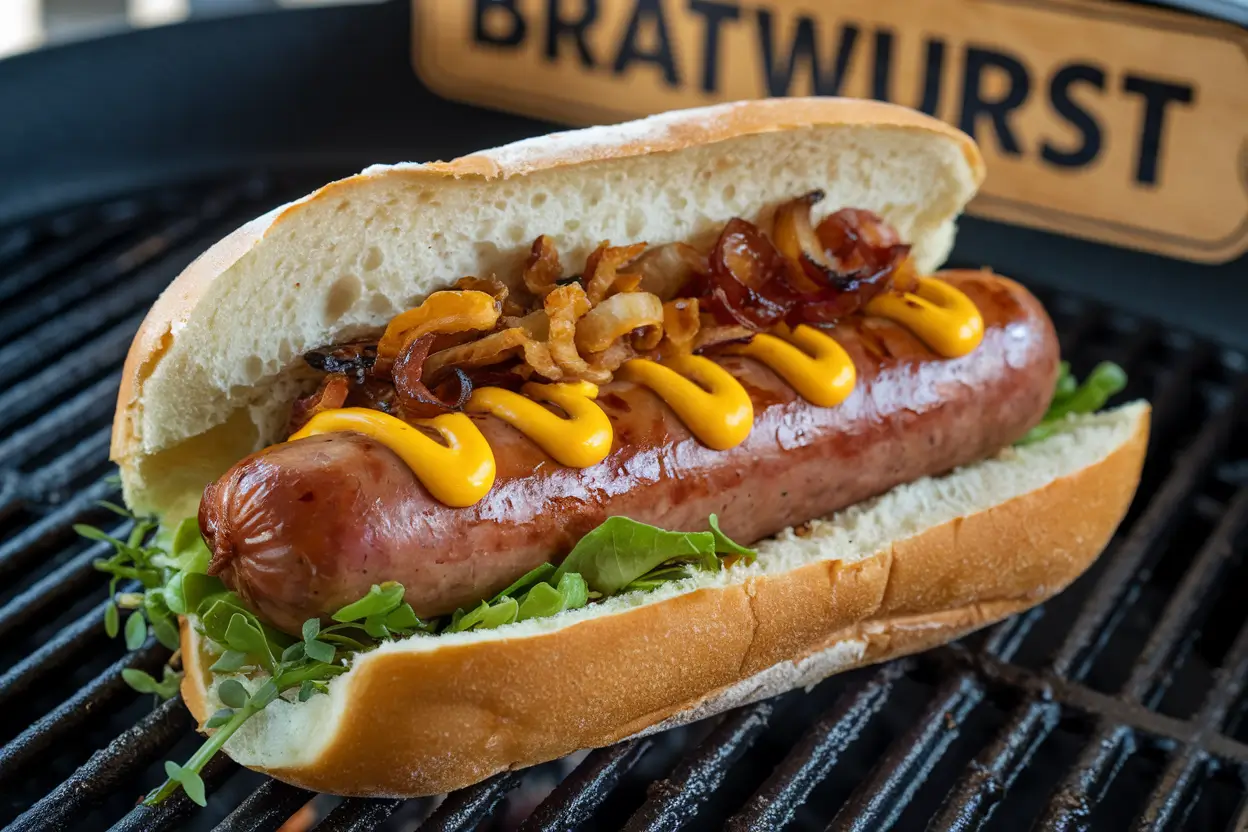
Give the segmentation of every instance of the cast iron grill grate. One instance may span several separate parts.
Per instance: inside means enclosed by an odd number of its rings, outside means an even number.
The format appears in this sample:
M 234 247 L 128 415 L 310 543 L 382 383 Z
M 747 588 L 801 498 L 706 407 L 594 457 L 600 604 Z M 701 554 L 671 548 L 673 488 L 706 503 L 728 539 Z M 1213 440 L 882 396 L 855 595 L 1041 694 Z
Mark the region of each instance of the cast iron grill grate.
M 126 666 L 156 670 L 168 653 L 153 642 L 131 655 L 103 635 L 104 580 L 90 565 L 104 550 L 72 533 L 72 523 L 118 524 L 96 501 L 119 496 L 105 457 L 121 361 L 144 311 L 165 284 L 212 240 L 307 184 L 250 178 L 119 200 L 0 232 L 0 686 L 0 820 L 14 829 L 277 829 L 406 829 L 652 829 L 695 828 L 832 830 L 1018 828 L 1248 829 L 1248 729 L 1241 725 L 1248 668 L 1248 607 L 1241 598 L 1248 572 L 1241 544 L 1248 518 L 1248 443 L 1243 439 L 1248 382 L 1242 355 L 1072 297 L 1046 297 L 1068 357 L 1081 375 L 1102 358 L 1123 363 L 1131 377 L 1127 397 L 1146 396 L 1155 406 L 1153 442 L 1139 496 L 1110 548 L 1089 574 L 1048 605 L 952 645 L 745 707 L 709 721 L 493 779 L 434 802 L 319 797 L 246 771 L 221 756 L 205 770 L 211 805 L 199 811 L 180 795 L 151 810 L 133 802 L 161 777 L 165 758 L 185 758 L 196 743 L 191 719 L 177 700 L 157 705 L 127 688 L 119 675 Z

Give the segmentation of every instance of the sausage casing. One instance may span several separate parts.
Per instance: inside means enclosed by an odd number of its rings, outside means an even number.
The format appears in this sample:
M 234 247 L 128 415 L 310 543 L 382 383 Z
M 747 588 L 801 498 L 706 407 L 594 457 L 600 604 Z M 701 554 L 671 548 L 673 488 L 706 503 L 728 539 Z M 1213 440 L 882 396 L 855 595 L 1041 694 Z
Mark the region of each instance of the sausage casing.
M 583 470 L 560 466 L 522 433 L 488 414 L 472 415 L 494 452 L 498 478 L 487 497 L 468 508 L 450 508 L 436 501 L 390 449 L 357 433 L 328 434 L 273 446 L 243 460 L 204 491 L 199 522 L 213 553 L 212 569 L 259 614 L 278 628 L 296 632 L 306 618 L 325 615 L 364 595 L 372 584 L 395 579 L 406 586 L 405 598 L 422 618 L 444 614 L 487 598 L 536 565 L 563 557 L 580 538 L 610 516 L 624 516 L 671 530 L 704 530 L 712 512 L 730 537 L 748 543 L 886 491 L 897 485 L 981 459 L 1017 440 L 1044 415 L 1058 371 L 1058 344 L 1051 322 L 1037 300 L 1014 282 L 984 272 L 960 271 L 940 275 L 966 293 L 981 311 L 986 331 L 980 347 L 960 359 L 941 359 L 906 329 L 887 320 L 856 316 L 831 329 L 856 364 L 859 382 L 850 397 L 834 408 L 815 407 L 799 397 L 777 374 L 748 357 L 716 357 L 746 388 L 753 402 L 755 423 L 746 441 L 728 451 L 714 451 L 700 444 L 662 401 L 646 388 L 618 380 L 602 387 L 598 401 L 611 419 L 616 436 L 608 458 Z

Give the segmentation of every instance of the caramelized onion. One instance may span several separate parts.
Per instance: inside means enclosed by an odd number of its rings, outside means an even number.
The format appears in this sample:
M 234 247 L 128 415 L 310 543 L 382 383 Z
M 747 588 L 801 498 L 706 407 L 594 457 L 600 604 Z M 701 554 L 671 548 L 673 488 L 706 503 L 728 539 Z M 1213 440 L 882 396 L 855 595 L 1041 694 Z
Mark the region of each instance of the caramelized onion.
M 674 243 L 655 247 L 647 251 L 630 264 L 629 272 L 641 276 L 639 290 L 656 295 L 664 302 L 680 297 L 695 279 L 708 271 L 707 258 L 690 245 L 683 243 Z
M 613 247 L 605 240 L 588 257 L 581 277 L 566 278 L 553 239 L 544 235 L 534 241 L 522 270 L 523 287 L 491 277 L 461 277 L 452 291 L 434 292 L 418 308 L 396 315 L 377 344 L 362 342 L 307 353 L 307 364 L 330 373 L 315 394 L 298 401 L 292 414 L 292 431 L 322 408 L 366 405 L 410 420 L 461 408 L 476 383 L 514 388 L 523 380 L 608 382 L 621 364 L 639 354 L 698 352 L 746 339 L 777 324 L 827 323 L 854 313 L 880 292 L 911 290 L 916 282 L 913 262 L 895 230 L 870 211 L 844 209 L 813 225 L 812 209 L 824 195 L 814 190 L 777 208 L 771 236 L 743 218 L 727 222 L 708 255 L 682 242 L 646 249 L 644 243 Z
M 698 301 L 693 298 L 684 298 L 669 301 L 663 304 L 663 333 L 667 344 L 679 351 L 687 350 L 694 342 L 701 327 Z
M 827 254 L 811 223 L 810 213 L 812 207 L 824 198 L 824 191 L 814 190 L 779 207 L 773 219 L 773 236 L 776 246 L 785 256 L 792 284 L 798 291 L 809 292 L 829 284 L 835 279 L 836 271 L 834 264 Z
M 500 302 L 505 301 L 509 293 L 508 287 L 495 277 L 485 278 L 466 276 L 457 280 L 454 285 L 454 289 L 460 291 L 477 291 L 490 295 Z
M 891 275 L 889 290 L 900 293 L 913 292 L 918 288 L 918 274 L 913 258 L 909 256 L 907 251 L 907 255 L 898 263 Z
M 558 381 L 565 380 L 565 375 L 562 369 L 554 360 L 548 344 L 527 337 L 521 344 L 521 350 L 524 362 L 522 369 L 530 369 L 535 373 L 551 381 Z M 526 373 L 526 378 L 532 374 Z
M 914 278 L 913 265 L 906 265 L 911 247 L 897 242 L 897 234 L 877 215 L 865 210 L 843 209 L 827 217 L 817 228 L 817 238 L 834 262 L 834 271 L 828 274 L 827 284 L 816 293 L 802 296 L 799 316 L 789 322 L 831 322 L 859 311 L 873 298 L 890 289 L 905 290 L 913 287 Z M 895 277 L 902 277 L 902 284 L 895 284 Z
M 312 395 L 296 399 L 293 405 L 288 427 L 288 435 L 296 432 L 309 422 L 313 416 L 323 411 L 343 407 L 351 388 L 348 378 L 344 373 L 333 373 L 323 378 L 317 390 Z
M 658 348 L 664 337 L 664 327 L 660 325 L 644 327 L 632 333 L 631 338 L 631 343 L 634 349 L 640 352 L 647 352 Z
M 534 241 L 523 269 L 523 282 L 528 291 L 539 298 L 543 298 L 546 294 L 554 289 L 562 275 L 562 266 L 552 239 L 546 235 L 541 235 Z
M 754 226 L 740 219 L 729 222 L 711 254 L 703 305 L 720 324 L 744 326 L 758 331 L 782 320 L 791 324 L 832 322 L 859 311 L 870 299 L 890 288 L 895 273 L 912 282 L 912 267 L 904 267 L 910 247 L 895 243 L 896 235 L 879 217 L 867 211 L 837 211 L 811 232 L 810 208 L 823 197 L 821 192 L 813 192 L 781 206 L 775 214 L 776 247 Z
M 501 304 L 489 294 L 470 290 L 434 292 L 416 308 L 400 314 L 390 322 L 377 346 L 378 357 L 373 372 L 384 377 L 403 346 L 411 339 L 434 333 L 453 333 L 488 330 L 494 327 L 501 313 Z
M 867 246 L 875 248 L 885 248 L 900 244 L 901 240 L 896 231 L 876 213 L 863 209 L 844 208 L 831 215 L 821 223 L 817 233 L 821 242 L 828 251 L 837 252 L 845 238 L 852 236 Z
M 584 277 L 585 290 L 591 304 L 596 306 L 612 294 L 619 274 L 619 268 L 637 258 L 646 248 L 646 243 L 638 243 L 626 246 L 612 247 L 604 240 L 587 259 Z
M 635 330 L 645 327 L 661 327 L 663 320 L 662 302 L 654 295 L 642 292 L 631 292 L 610 296 L 595 306 L 576 325 L 576 345 L 582 353 L 594 353 L 606 350 L 612 343 Z
M 787 267 L 782 256 L 756 225 L 738 218 L 730 221 L 717 240 L 709 259 L 709 271 L 706 279 L 707 289 L 701 303 L 720 323 L 741 325 L 756 330 L 764 329 L 780 321 L 790 309 L 789 293 L 782 280 Z
M 604 351 L 587 356 L 587 361 L 593 371 L 603 374 L 608 378 L 626 361 L 636 357 L 637 352 L 627 340 L 622 339 L 617 341 Z
M 358 383 L 362 381 L 366 372 L 372 368 L 377 358 L 377 346 L 375 342 L 360 341 L 311 351 L 304 354 L 303 358 L 308 365 L 315 369 L 329 373 L 345 374 Z
M 693 344 L 693 352 L 699 352 L 713 347 L 731 343 L 737 343 L 749 341 L 756 332 L 749 327 L 738 325 L 716 325 L 702 328 L 698 333 Z
M 642 279 L 640 275 L 629 273 L 617 274 L 611 294 L 634 292 L 638 290 Z
M 454 368 L 452 376 L 432 390 L 427 387 L 422 380 L 425 365 L 434 336 L 426 335 L 422 337 L 408 339 L 392 369 L 392 376 L 399 403 L 407 419 L 431 418 L 440 414 L 462 409 L 472 391 L 472 383 L 461 369 Z
M 835 258 L 837 271 L 847 275 L 856 288 L 861 285 L 880 286 L 879 290 L 869 292 L 872 297 L 890 286 L 898 291 L 909 291 L 915 287 L 915 275 L 912 264 L 902 267 L 908 260 L 911 246 L 901 244 L 897 232 L 880 217 L 871 211 L 847 208 L 836 212 L 821 222 L 816 232 L 821 244 Z
M 392 415 L 400 415 L 401 411 L 398 404 L 396 391 L 392 382 L 376 378 L 370 376 L 365 378 L 362 384 L 353 384 L 345 406 L 350 407 L 364 407 L 377 410 Z
M 578 323 L 590 310 L 590 302 L 584 290 L 579 283 L 569 283 L 549 293 L 544 302 L 544 311 L 548 321 L 548 333 L 547 344 L 552 359 L 567 378 L 602 383 L 610 379 L 601 373 L 594 372 L 580 354 L 576 341 Z
M 549 317 L 545 309 L 540 309 L 510 323 L 509 326 L 517 326 L 523 329 L 531 338 L 541 341 L 546 341 L 549 337 Z
M 525 342 L 531 339 L 522 327 L 514 327 L 485 336 L 478 340 L 437 352 L 429 356 L 424 366 L 430 378 L 436 378 L 444 371 L 452 367 L 469 368 L 492 365 L 508 360 L 520 352 Z

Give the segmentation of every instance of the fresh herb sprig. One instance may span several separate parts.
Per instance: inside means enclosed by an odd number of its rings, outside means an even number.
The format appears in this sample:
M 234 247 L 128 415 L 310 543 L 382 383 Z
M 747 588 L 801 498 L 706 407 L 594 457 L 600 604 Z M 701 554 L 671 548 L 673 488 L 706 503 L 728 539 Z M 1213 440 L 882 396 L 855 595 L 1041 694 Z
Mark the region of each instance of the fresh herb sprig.
M 176 695 L 183 675 L 167 664 L 163 669 L 163 678 L 159 681 L 150 674 L 137 668 L 126 668 L 121 671 L 122 678 L 130 687 L 138 692 L 154 694 L 164 701 Z
M 105 630 L 111 638 L 122 632 L 120 609 L 129 610 L 124 627 L 124 638 L 128 650 L 137 650 L 144 644 L 150 632 L 165 647 L 176 651 L 180 645 L 176 617 L 165 600 L 166 585 L 173 571 L 168 549 L 150 538 L 157 525 L 149 519 L 138 518 L 122 507 L 107 501 L 98 504 L 133 524 L 124 539 L 109 534 L 93 526 L 78 524 L 73 527 L 83 538 L 112 545 L 113 553 L 110 557 L 97 559 L 93 563 L 94 567 L 110 576 L 105 613 Z M 153 694 L 165 700 L 176 695 L 181 673 L 171 666 L 165 666 L 160 680 L 139 668 L 127 668 L 122 671 L 122 679 L 137 692 Z M 142 590 L 119 591 L 122 580 Z
M 1039 441 L 1055 434 L 1070 416 L 1078 414 L 1091 414 L 1103 408 L 1110 398 L 1125 389 L 1127 381 L 1126 373 L 1120 366 L 1111 362 L 1098 363 L 1080 386 L 1071 372 L 1069 362 L 1063 361 L 1060 365 L 1059 374 L 1049 408 L 1039 424 L 1028 432 L 1017 444 L 1027 444 Z
M 121 628 L 120 606 L 136 611 L 127 619 L 126 640 L 129 649 L 136 649 L 146 640 L 147 630 L 141 610 L 146 594 L 138 591 L 119 594 L 119 586 L 122 581 L 135 581 L 145 589 L 153 589 L 164 585 L 165 576 L 153 560 L 163 552 L 157 547 L 144 544 L 156 525 L 149 520 L 137 520 L 124 509 L 106 501 L 101 501 L 100 505 L 131 521 L 133 525 L 125 539 L 115 537 L 93 526 L 77 523 L 73 528 L 81 537 L 111 545 L 114 551 L 112 556 L 95 560 L 93 564 L 96 569 L 110 575 L 107 605 L 105 609 L 105 627 L 109 637 L 117 637 Z
M 754 551 L 732 541 L 720 531 L 716 516 L 710 515 L 710 532 L 671 532 L 624 518 L 612 518 L 584 537 L 561 566 L 542 564 L 490 599 L 443 619 L 422 621 L 404 600 L 404 587 L 395 581 L 374 585 L 364 597 L 339 609 L 325 626 L 319 619 L 308 619 L 297 638 L 267 626 L 217 578 L 206 574 L 210 554 L 192 519 L 152 535 L 157 525 L 110 504 L 109 508 L 135 522 L 125 541 L 88 526 L 76 527 L 82 536 L 111 543 L 115 555 L 96 561 L 96 567 L 111 575 L 106 627 L 112 637 L 120 633 L 119 606 L 133 610 L 125 626 L 127 647 L 134 650 L 144 642 L 149 630 L 172 650 L 178 646 L 177 616 L 191 615 L 211 648 L 220 650 L 209 669 L 219 679 L 216 690 L 222 705 L 202 726 L 212 734 L 186 763 L 166 762 L 166 780 L 147 795 L 144 802 L 154 806 L 181 787 L 192 801 L 205 806 L 206 792 L 201 773 L 204 766 L 248 720 L 279 698 L 303 702 L 328 690 L 328 682 L 348 669 L 354 657 L 392 639 L 499 627 L 513 622 L 552 616 L 620 592 L 652 589 L 700 571 L 718 571 L 726 558 L 753 561 Z M 161 681 L 138 669 L 124 670 L 123 677 L 135 690 L 168 698 L 176 694 L 181 674 L 166 666 Z M 143 592 L 117 592 L 120 580 L 135 580 Z
M 211 556 L 193 520 L 184 521 L 172 530 L 159 530 L 150 519 L 136 518 L 118 505 L 104 505 L 134 524 L 124 539 L 87 525 L 74 526 L 82 537 L 111 544 L 114 554 L 95 561 L 95 567 L 110 576 L 104 627 L 112 638 L 122 633 L 120 609 L 131 610 L 123 629 L 128 650 L 140 648 L 150 632 L 172 651 L 179 648 L 177 616 L 193 614 L 206 638 L 223 650 L 209 669 L 215 674 L 231 676 L 218 684 L 218 694 L 225 706 L 203 725 L 214 733 L 183 766 L 171 761 L 166 764 L 167 779 L 144 799 L 149 805 L 159 802 L 181 786 L 192 800 L 203 805 L 206 793 L 200 774 L 203 767 L 243 724 L 279 696 L 289 693 L 300 702 L 327 690 L 328 680 L 346 671 L 352 655 L 375 648 L 381 641 L 433 630 L 431 625 L 418 619 L 410 605 L 403 602 L 404 587 L 394 582 L 376 586 L 363 598 L 335 613 L 334 624 L 323 628 L 315 618 L 304 623 L 300 640 L 265 625 L 217 578 L 204 574 Z M 167 665 L 160 680 L 137 668 L 126 668 L 121 676 L 134 690 L 167 698 L 176 695 L 182 673 Z M 265 680 L 250 693 L 239 679 L 251 675 Z M 142 591 L 119 591 L 123 580 Z
M 327 693 L 330 679 L 347 671 L 352 656 L 373 649 L 383 640 L 400 638 L 429 630 L 429 625 L 417 618 L 410 605 L 403 602 L 404 586 L 393 581 L 373 586 L 365 597 L 339 610 L 331 617 L 336 623 L 323 627 L 318 618 L 305 621 L 298 639 L 267 627 L 243 606 L 238 596 L 202 574 L 183 586 L 186 602 L 192 605 L 205 635 L 224 650 L 210 667 L 214 674 L 229 676 L 217 685 L 217 695 L 224 707 L 213 714 L 203 725 L 214 732 L 185 764 L 166 763 L 167 780 L 144 798 L 148 806 L 161 802 L 181 786 L 192 800 L 203 805 L 205 790 L 200 774 L 204 766 L 249 719 L 286 694 L 303 703 L 318 693 Z M 247 689 L 240 677 L 264 678 L 254 690 Z

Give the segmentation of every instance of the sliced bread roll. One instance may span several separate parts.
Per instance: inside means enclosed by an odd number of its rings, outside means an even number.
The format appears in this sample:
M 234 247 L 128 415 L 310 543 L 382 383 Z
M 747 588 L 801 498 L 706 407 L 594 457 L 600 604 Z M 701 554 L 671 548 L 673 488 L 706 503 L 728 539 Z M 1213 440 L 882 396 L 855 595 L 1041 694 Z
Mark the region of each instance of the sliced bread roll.
M 442 163 L 373 167 L 248 223 L 201 255 L 164 293 L 144 321 L 126 361 L 110 452 L 121 471 L 126 503 L 139 512 L 171 518 L 193 515 L 202 489 L 241 457 L 282 437 L 290 404 L 312 378 L 299 356 L 310 349 L 380 331 L 393 316 L 464 275 L 490 276 L 514 283 L 534 238 L 551 234 L 567 268 L 579 269 L 599 241 L 664 243 L 712 238 L 733 216 L 765 221 L 776 205 L 816 188 L 827 192 L 815 217 L 849 206 L 881 213 L 912 246 L 921 272 L 940 265 L 953 242 L 954 221 L 983 178 L 983 161 L 969 136 L 906 108 L 869 101 L 816 98 L 747 102 L 672 113 L 622 125 L 544 136 Z
M 235 760 L 301 786 L 340 794 L 409 796 L 441 793 L 494 774 L 707 715 L 852 668 L 938 644 L 1047 598 L 1079 575 L 1107 542 L 1135 492 L 1147 437 L 1147 404 L 1076 420 L 1048 439 L 933 479 L 922 480 L 760 543 L 758 562 L 493 630 L 404 639 L 355 657 L 352 669 L 303 704 L 278 699 L 244 724 L 225 746 Z M 309 349 L 378 332 L 396 314 L 466 274 L 515 281 L 534 237 L 552 235 L 568 269 L 577 270 L 598 242 L 705 242 L 736 216 L 767 223 L 776 205 L 817 188 L 827 193 L 818 215 L 850 206 L 878 212 L 912 245 L 920 271 L 934 270 L 951 246 L 955 219 L 982 180 L 983 164 L 970 138 L 930 118 L 887 104 L 831 99 L 787 99 L 715 107 L 523 142 L 446 163 L 373 168 L 269 213 L 205 252 L 160 298 L 140 330 L 126 363 L 112 444 L 130 507 L 171 521 L 193 514 L 204 486 L 249 452 L 282 439 L 290 403 L 314 379 L 299 357 Z M 201 724 L 221 706 L 211 653 L 190 619 L 183 622 L 184 699 Z
M 1147 443 L 1149 408 L 1137 402 L 1109 412 L 1071 420 L 1059 434 L 934 479 L 924 479 L 759 544 L 758 562 L 688 579 L 652 592 L 621 595 L 582 609 L 484 631 L 410 638 L 357 657 L 351 670 L 330 683 L 328 693 L 298 704 L 278 700 L 247 722 L 224 748 L 236 761 L 302 787 L 344 795 L 422 796 L 459 788 L 501 771 L 519 768 L 707 716 L 848 670 L 938 645 L 1042 601 L 1071 583 L 1101 552 L 1126 511 L 1136 488 Z M 207 655 L 191 621 L 183 625 L 184 699 L 201 724 L 220 706 Z

